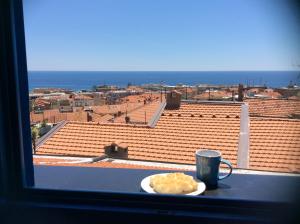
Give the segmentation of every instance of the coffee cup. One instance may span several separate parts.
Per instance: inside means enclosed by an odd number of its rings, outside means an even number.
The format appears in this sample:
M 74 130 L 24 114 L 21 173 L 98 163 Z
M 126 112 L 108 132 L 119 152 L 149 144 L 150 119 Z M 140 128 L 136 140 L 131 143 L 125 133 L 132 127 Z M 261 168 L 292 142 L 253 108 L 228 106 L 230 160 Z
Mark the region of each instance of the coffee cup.
M 219 151 L 215 150 L 201 149 L 202 150 L 197 150 L 195 154 L 196 158 L 196 174 L 197 178 L 205 183 L 208 188 L 217 188 L 218 184 L 218 181 L 226 178 L 230 176 L 232 172 L 232 166 L 230 162 L 224 159 L 222 159 L 221 154 Z M 221 176 L 219 176 L 219 168 L 221 163 L 223 163 L 227 165 L 228 166 L 230 170 L 228 174 Z

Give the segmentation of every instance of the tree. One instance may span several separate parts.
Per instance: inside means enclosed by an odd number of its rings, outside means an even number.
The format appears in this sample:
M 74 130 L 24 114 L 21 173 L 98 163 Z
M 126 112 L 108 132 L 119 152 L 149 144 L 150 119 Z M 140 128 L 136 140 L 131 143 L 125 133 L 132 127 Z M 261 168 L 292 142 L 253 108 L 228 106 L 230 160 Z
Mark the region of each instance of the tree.
M 47 121 L 49 120 L 46 119 L 42 121 L 41 127 L 43 127 L 43 128 L 47 126 Z
M 31 129 L 31 137 L 34 153 L 35 155 L 36 153 L 36 142 L 39 136 L 39 132 L 38 129 L 39 128 L 33 127 Z

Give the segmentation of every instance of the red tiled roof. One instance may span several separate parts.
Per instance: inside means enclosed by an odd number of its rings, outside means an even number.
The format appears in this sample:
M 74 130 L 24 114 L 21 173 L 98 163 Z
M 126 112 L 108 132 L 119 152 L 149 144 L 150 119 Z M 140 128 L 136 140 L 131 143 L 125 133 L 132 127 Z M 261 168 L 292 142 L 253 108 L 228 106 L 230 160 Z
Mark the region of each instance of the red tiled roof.
M 197 88 L 187 87 L 176 87 L 175 90 L 180 93 L 183 94 L 189 93 L 193 93 L 197 91 Z
M 104 151 L 104 146 L 110 144 L 115 141 L 120 141 L 128 146 L 128 159 L 147 161 L 154 161 L 183 164 L 195 164 L 194 154 L 197 149 L 203 148 L 216 149 L 221 151 L 224 158 L 232 162 L 234 168 L 237 163 L 237 156 L 238 142 L 240 127 L 240 104 L 188 104 L 182 103 L 180 110 L 165 110 L 154 128 L 149 128 L 145 126 L 118 123 L 110 124 L 83 123 L 69 122 L 38 148 L 38 154 L 55 155 L 80 156 L 90 157 L 103 155 Z M 294 119 L 268 118 L 260 118 L 250 117 L 250 169 L 269 171 L 288 172 L 300 172 L 300 160 L 298 159 L 300 155 L 300 120 Z
M 115 168 L 136 169 L 149 169 L 154 170 L 152 169 L 165 170 L 186 170 L 188 169 L 180 168 L 172 168 L 159 166 L 149 165 L 128 164 L 124 163 L 119 163 L 103 161 L 88 163 L 70 163 L 70 160 L 61 159 L 45 158 L 34 158 L 34 161 L 33 159 L 35 165 L 40 165 L 61 166 L 69 166 L 88 167 L 92 167 L 111 168 Z
M 210 92 L 205 92 L 197 95 L 192 98 L 200 100 L 206 100 L 210 98 L 211 99 L 222 99 L 224 97 L 232 97 L 232 92 L 224 91 L 212 91 L 209 93 Z
M 283 96 L 279 93 L 280 92 L 275 91 L 272 89 L 267 89 L 262 93 L 265 97 L 266 96 L 270 98 L 276 98 L 274 99 L 279 98 Z
M 37 98 L 34 102 L 35 105 L 45 105 L 45 104 L 49 105 L 50 103 L 50 102 L 46 100 L 41 98 Z
M 287 98 L 290 100 L 300 100 L 300 96 L 292 96 Z
M 248 94 L 252 93 L 261 95 L 265 97 L 274 99 L 282 97 L 282 96 L 279 92 L 275 91 L 272 89 L 256 88 L 251 88 L 247 90 L 246 91 L 247 95 Z
M 34 164 L 37 165 L 49 164 L 50 165 L 54 164 L 65 163 L 71 160 L 66 160 L 66 159 L 62 157 L 63 158 L 40 158 L 34 157 L 33 160 Z
M 115 114 L 119 112 L 119 111 L 123 113 L 127 111 L 129 112 L 138 108 L 144 105 L 144 103 L 142 102 L 138 103 L 125 103 L 113 105 L 109 105 L 95 106 L 91 106 L 91 108 L 93 111 L 94 112 L 101 115 L 110 114 Z
M 296 100 L 274 99 L 247 99 L 246 101 L 249 105 L 249 110 L 250 116 L 262 116 L 275 117 L 279 117 L 286 118 L 293 114 L 300 114 L 300 100 Z
M 300 172 L 300 120 L 290 119 L 282 119 L 260 118 L 251 118 L 250 123 L 250 136 L 250 168 L 257 170 L 273 171 L 288 172 Z
M 128 145 L 128 158 L 135 160 L 155 161 L 186 164 L 195 164 L 194 154 L 197 149 L 204 148 L 219 149 L 223 154 L 224 158 L 229 160 L 236 166 L 238 141 L 240 121 L 239 117 L 240 111 L 240 105 L 223 105 L 189 104 L 183 104 L 179 110 L 166 110 L 154 128 L 150 128 L 132 125 L 110 124 L 81 123 L 69 122 L 44 143 L 38 150 L 38 154 L 85 156 L 101 156 L 104 152 L 104 146 L 114 141 L 122 141 Z
M 132 112 L 127 113 L 127 116 L 130 117 L 130 121 L 134 123 L 148 123 L 149 121 L 152 117 L 159 107 L 161 103 L 160 101 L 155 101 L 150 103 L 149 103 L 140 107 L 136 109 L 131 111 Z M 125 123 L 125 120 L 126 114 L 116 118 L 114 121 L 114 122 L 119 123 Z
M 33 113 L 35 112 L 30 112 L 30 121 L 33 122 L 41 122 L 44 120 L 46 120 L 51 123 L 56 123 L 64 120 L 69 121 L 77 121 L 86 122 L 87 120 L 87 112 L 82 111 L 74 112 L 68 112 L 60 113 L 58 109 L 52 109 L 50 110 L 46 110 L 42 113 L 38 114 Z
M 92 117 L 92 121 L 95 122 L 106 123 L 111 121 L 109 120 L 111 120 L 115 117 L 109 114 L 107 114 L 102 116 L 94 113 L 91 113 Z
M 157 100 L 160 99 L 161 95 L 162 94 L 154 92 L 152 93 L 145 93 L 138 95 L 133 95 L 127 96 L 121 99 L 123 102 L 134 103 L 143 103 L 145 99 Z M 164 98 L 164 93 L 162 97 Z

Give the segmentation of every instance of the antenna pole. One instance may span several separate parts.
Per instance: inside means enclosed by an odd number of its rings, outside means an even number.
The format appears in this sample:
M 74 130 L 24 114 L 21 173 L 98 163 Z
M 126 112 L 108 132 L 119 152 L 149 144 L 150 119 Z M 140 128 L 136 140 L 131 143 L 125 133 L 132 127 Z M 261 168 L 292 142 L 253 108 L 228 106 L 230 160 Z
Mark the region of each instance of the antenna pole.
M 186 101 L 188 99 L 187 90 L 187 85 L 186 88 Z

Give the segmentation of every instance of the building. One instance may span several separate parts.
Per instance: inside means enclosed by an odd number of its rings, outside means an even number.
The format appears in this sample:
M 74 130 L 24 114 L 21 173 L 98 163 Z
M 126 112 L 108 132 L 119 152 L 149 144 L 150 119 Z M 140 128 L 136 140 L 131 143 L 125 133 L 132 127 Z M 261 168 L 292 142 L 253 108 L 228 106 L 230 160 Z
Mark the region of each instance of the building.
M 94 105 L 94 101 L 93 97 L 81 94 L 82 95 L 73 95 L 72 98 L 71 104 L 73 107 L 77 107 L 92 106 Z

